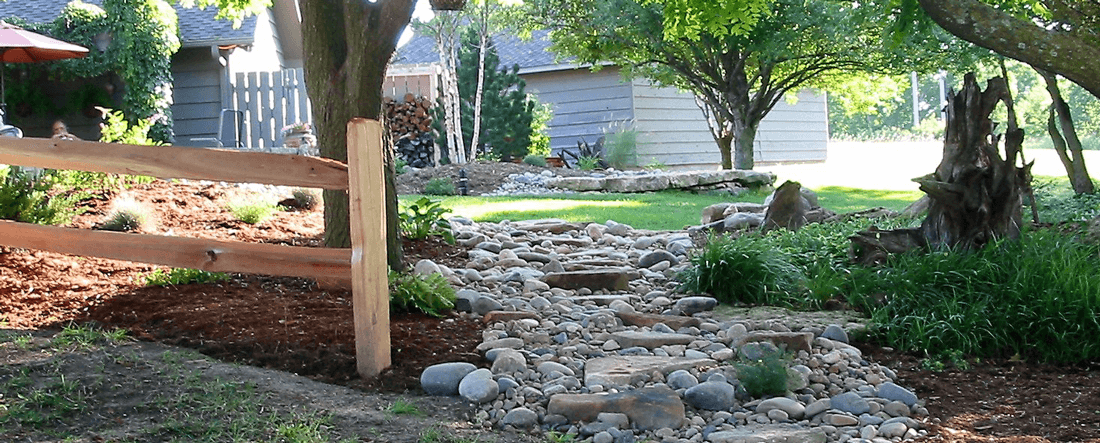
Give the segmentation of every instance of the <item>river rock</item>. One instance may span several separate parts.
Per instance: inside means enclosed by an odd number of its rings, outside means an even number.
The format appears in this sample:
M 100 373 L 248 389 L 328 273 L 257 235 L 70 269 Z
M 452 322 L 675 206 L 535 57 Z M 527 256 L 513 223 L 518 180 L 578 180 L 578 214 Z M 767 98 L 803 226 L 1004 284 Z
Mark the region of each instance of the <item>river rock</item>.
M 573 422 L 583 421 L 590 422 L 596 419 L 601 412 L 611 412 L 627 414 L 636 429 L 645 430 L 654 430 L 664 428 L 678 428 L 685 422 L 685 412 L 684 405 L 675 392 L 666 387 L 649 387 L 613 394 L 560 394 L 552 396 L 547 407 L 547 414 L 558 414 L 566 417 Z
M 877 396 L 889 400 L 893 400 L 900 401 L 911 407 L 917 403 L 918 399 L 916 395 L 911 391 L 892 382 L 887 382 L 880 385 L 879 384 Z
M 428 395 L 437 396 L 450 396 L 457 395 L 459 391 L 459 385 L 462 379 L 470 373 L 477 369 L 474 364 L 463 362 L 455 362 L 453 363 L 443 363 L 430 366 L 423 371 L 420 380 L 422 388 Z
M 492 374 L 489 370 L 482 368 L 469 373 L 462 379 L 458 387 L 458 392 L 461 397 L 468 401 L 479 404 L 491 401 L 497 397 L 499 388 L 498 383 L 493 379 Z
M 801 403 L 792 399 L 784 397 L 774 397 L 765 400 L 758 404 L 755 409 L 756 413 L 766 413 L 772 410 L 782 410 L 791 418 L 796 419 L 800 419 L 805 415 L 806 407 Z
M 845 392 L 830 398 L 832 408 L 849 413 L 854 415 L 858 415 L 866 413 L 870 411 L 870 405 L 866 400 L 854 392 Z
M 501 422 L 502 424 L 512 426 L 521 429 L 531 428 L 538 424 L 538 413 L 524 407 L 518 407 L 507 412 Z
M 795 426 L 769 425 L 752 425 L 744 427 L 740 427 L 734 430 L 713 432 L 706 437 L 706 441 L 714 443 L 825 443 L 827 437 L 824 431 L 817 429 L 808 429 Z

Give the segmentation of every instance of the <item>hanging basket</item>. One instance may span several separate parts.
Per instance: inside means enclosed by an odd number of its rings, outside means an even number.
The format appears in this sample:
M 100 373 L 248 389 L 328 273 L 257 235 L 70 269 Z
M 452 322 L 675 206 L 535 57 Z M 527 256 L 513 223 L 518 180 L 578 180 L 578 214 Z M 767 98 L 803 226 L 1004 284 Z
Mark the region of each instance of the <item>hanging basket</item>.
M 440 11 L 453 11 L 462 10 L 467 0 L 429 0 L 433 10 Z

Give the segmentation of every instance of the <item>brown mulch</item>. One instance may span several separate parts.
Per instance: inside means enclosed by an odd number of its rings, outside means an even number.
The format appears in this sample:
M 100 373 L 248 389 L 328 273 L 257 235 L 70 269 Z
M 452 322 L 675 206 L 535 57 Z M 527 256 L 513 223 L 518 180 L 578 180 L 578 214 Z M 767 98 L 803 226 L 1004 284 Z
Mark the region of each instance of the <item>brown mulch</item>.
M 345 290 L 323 287 L 310 280 L 234 273 L 228 282 L 160 287 L 144 287 L 142 276 L 156 268 L 149 265 L 0 247 L 0 317 L 8 328 L 58 328 L 72 322 L 95 322 L 104 326 L 124 328 L 140 339 L 189 347 L 223 360 L 284 370 L 319 380 L 370 391 L 417 392 L 419 373 L 430 364 L 457 360 L 485 364 L 474 348 L 480 342 L 483 323 L 457 314 L 439 318 L 396 312 L 391 317 L 392 366 L 377 379 L 363 380 L 355 372 L 350 293 Z M 968 370 L 921 371 L 916 357 L 865 345 L 867 357 L 897 370 L 902 385 L 912 387 L 940 422 L 922 442 L 1100 442 L 1100 374 L 1096 368 L 1069 368 L 1010 361 L 982 360 Z M 323 224 L 321 211 L 280 212 L 258 226 L 237 222 L 223 207 L 238 189 L 224 186 L 159 182 L 136 186 L 124 193 L 156 210 L 156 222 L 147 232 L 183 236 L 310 245 L 318 244 Z M 463 250 L 437 242 L 405 242 L 407 261 L 427 258 L 461 266 Z M 79 217 L 73 226 L 89 228 L 102 221 L 111 201 L 87 201 L 89 212 Z

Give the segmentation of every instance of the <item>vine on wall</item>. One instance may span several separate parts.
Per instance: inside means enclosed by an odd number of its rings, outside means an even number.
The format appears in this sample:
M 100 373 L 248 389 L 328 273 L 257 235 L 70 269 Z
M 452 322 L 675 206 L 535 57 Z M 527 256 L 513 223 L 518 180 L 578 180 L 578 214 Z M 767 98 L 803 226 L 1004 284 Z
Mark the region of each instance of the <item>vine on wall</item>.
M 122 97 L 121 110 L 131 124 L 142 120 L 151 122 L 150 136 L 158 142 L 170 142 L 172 138 L 170 105 L 172 90 L 171 57 L 180 47 L 176 12 L 165 0 L 102 0 L 103 7 L 75 0 L 67 5 L 52 23 L 29 23 L 18 20 L 9 20 L 24 28 L 89 48 L 87 57 L 42 65 L 54 79 L 64 81 L 82 78 L 91 78 L 110 73 L 117 74 L 125 85 Z M 82 97 L 70 97 L 70 101 L 101 100 L 101 97 L 89 98 L 89 91 L 76 91 Z M 97 48 L 97 36 L 101 42 L 109 35 L 110 43 L 103 52 Z

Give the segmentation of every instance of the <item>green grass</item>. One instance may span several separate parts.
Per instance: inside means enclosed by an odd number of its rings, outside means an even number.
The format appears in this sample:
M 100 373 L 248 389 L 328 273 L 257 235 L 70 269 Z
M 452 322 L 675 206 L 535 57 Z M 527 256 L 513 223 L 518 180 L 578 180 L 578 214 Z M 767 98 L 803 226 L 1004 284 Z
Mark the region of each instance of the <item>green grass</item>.
M 915 191 L 869 190 L 834 186 L 826 186 L 813 190 L 818 193 L 819 204 L 838 213 L 847 213 L 880 206 L 895 211 L 899 212 L 909 205 L 923 196 L 923 192 Z

